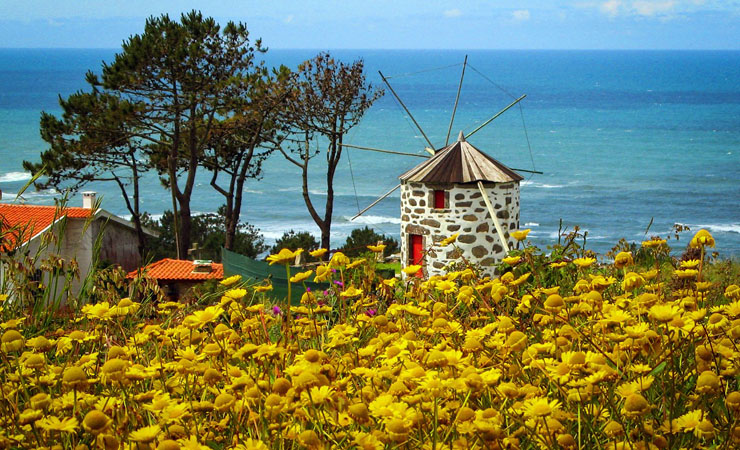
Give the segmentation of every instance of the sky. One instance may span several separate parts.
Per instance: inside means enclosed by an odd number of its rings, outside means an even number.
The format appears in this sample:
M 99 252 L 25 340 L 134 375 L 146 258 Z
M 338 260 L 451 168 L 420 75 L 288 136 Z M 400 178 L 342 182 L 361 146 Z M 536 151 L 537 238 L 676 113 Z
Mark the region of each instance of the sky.
M 269 48 L 351 49 L 740 49 L 740 0 L 523 0 L 459 1 L 437 0 L 346 0 L 342 1 L 296 0 L 236 0 L 191 2 L 170 0 L 1 0 L 0 5 L 0 48 L 119 48 L 123 40 L 142 31 L 146 17 L 165 14 L 178 18 L 182 12 L 197 9 L 223 23 L 233 21 L 246 23 L 253 37 L 260 37 Z

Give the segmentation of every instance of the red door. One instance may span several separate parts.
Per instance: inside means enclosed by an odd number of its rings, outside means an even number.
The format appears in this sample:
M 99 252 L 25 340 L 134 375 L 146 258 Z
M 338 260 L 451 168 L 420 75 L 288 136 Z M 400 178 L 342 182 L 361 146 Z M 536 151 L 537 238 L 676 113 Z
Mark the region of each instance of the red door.
M 415 264 L 422 265 L 423 257 L 423 239 L 421 235 L 415 235 L 410 235 L 411 255 L 411 259 L 410 264 Z M 419 270 L 416 275 L 418 277 L 422 277 L 422 270 Z

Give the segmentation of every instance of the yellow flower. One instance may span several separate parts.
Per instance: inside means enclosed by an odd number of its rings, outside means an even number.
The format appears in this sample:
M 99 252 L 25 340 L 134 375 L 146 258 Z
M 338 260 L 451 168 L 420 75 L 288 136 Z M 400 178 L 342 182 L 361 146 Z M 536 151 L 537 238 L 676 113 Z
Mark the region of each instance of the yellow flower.
M 313 274 L 313 270 L 310 270 L 302 272 L 296 274 L 288 280 L 292 283 L 300 283 L 305 280 L 312 274 Z
M 689 245 L 693 248 L 700 248 L 706 246 L 715 247 L 715 241 L 711 234 L 705 229 L 700 229 L 694 236 L 691 240 Z
M 309 398 L 314 405 L 320 405 L 327 402 L 330 402 L 333 394 L 333 389 L 328 386 L 323 386 L 319 387 L 315 386 L 310 388 L 310 390 L 306 391 Z
M 674 270 L 674 275 L 679 278 L 683 279 L 688 278 L 692 278 L 697 277 L 699 273 L 698 270 L 694 269 L 676 269 L 678 270 Z
M 92 410 L 86 414 L 83 420 L 83 427 L 89 432 L 97 436 L 97 435 L 106 430 L 112 421 L 107 415 L 102 412 L 98 410 Z
M 573 260 L 574 264 L 581 268 L 585 268 L 590 266 L 596 262 L 596 258 L 580 257 L 582 258 L 577 258 Z
M 289 264 L 294 261 L 299 254 L 303 252 L 303 249 L 299 249 L 294 252 L 289 250 L 290 249 L 282 248 L 278 254 L 271 255 L 267 257 L 267 261 L 268 261 L 270 265 L 275 264 Z
M 355 297 L 359 296 L 363 294 L 363 290 L 355 288 L 354 286 L 351 286 L 339 294 L 343 298 L 348 298 Z
M 548 399 L 544 397 L 534 397 L 524 402 L 523 406 L 525 417 L 536 419 L 549 416 L 559 411 L 561 405 L 558 400 L 554 400 L 548 401 Z
M 676 424 L 681 431 L 688 432 L 693 432 L 703 419 L 703 410 L 693 410 L 683 415 L 676 420 Z
M 367 247 L 370 251 L 378 253 L 383 252 L 386 247 L 386 245 L 384 244 L 380 244 L 378 245 L 367 245 Z
M 412 276 L 416 274 L 422 269 L 422 265 L 409 265 L 401 270 L 403 273 L 409 276 Z
M 219 283 L 223 286 L 227 287 L 237 283 L 242 280 L 242 276 L 240 275 L 234 275 L 224 279 Z
M 614 263 L 615 267 L 620 268 L 634 264 L 633 256 L 632 256 L 631 252 L 623 252 L 618 253 L 615 257 Z
M 692 259 L 694 260 L 689 260 L 681 261 L 679 266 L 683 269 L 694 269 L 698 267 L 701 263 L 701 260 L 697 259 Z
M 345 265 L 349 264 L 350 260 L 344 253 L 340 252 L 336 252 L 332 257 L 329 263 L 329 267 L 336 268 L 344 267 Z
M 138 442 L 143 443 L 153 442 L 162 431 L 159 425 L 153 425 L 151 426 L 144 427 L 130 433 L 128 437 L 130 441 Z
M 264 285 L 256 286 L 253 288 L 255 292 L 262 293 L 260 292 L 265 292 L 273 290 L 273 286 L 270 284 L 268 285 Z
M 7 353 L 19 351 L 19 350 L 23 349 L 25 343 L 22 335 L 16 330 L 11 329 L 4 332 L 0 340 L 2 344 L 1 347 L 3 351 Z
M 439 242 L 439 246 L 444 247 L 448 246 L 449 244 L 454 243 L 457 239 L 460 233 L 456 233 L 451 236 Z
M 677 306 L 666 304 L 658 304 L 651 307 L 649 311 L 649 317 L 659 322 L 670 322 L 675 318 L 681 316 L 681 310 Z
M 439 282 L 435 285 L 435 289 L 443 292 L 446 294 L 451 294 L 455 292 L 456 290 L 456 284 L 450 281 L 445 280 Z
M 507 264 L 512 266 L 517 264 L 523 259 L 519 256 L 507 256 L 509 257 L 505 257 L 502 261 Z
M 666 244 L 667 241 L 663 239 L 657 238 L 652 238 L 652 239 L 645 241 L 642 242 L 642 247 L 647 248 L 651 248 L 658 247 L 662 245 Z
M 354 444 L 361 450 L 381 450 L 385 447 L 383 443 L 374 435 L 370 433 L 358 431 L 352 432 L 354 439 Z
M 648 413 L 650 409 L 650 405 L 646 399 L 642 395 L 638 393 L 633 393 L 628 396 L 625 400 L 625 404 L 622 410 L 623 414 L 631 418 L 635 418 L 639 417 Z
M 215 398 L 214 405 L 217 411 L 223 412 L 227 411 L 233 406 L 237 399 L 232 395 L 228 393 L 222 393 Z
M 205 310 L 195 311 L 190 315 L 194 318 L 194 324 L 196 325 L 196 329 L 201 327 L 211 322 L 216 320 L 224 311 L 220 306 L 208 306 Z
M 727 298 L 734 299 L 740 299 L 740 286 L 739 286 L 735 284 L 730 284 L 725 290 L 725 295 Z
M 564 261 L 561 261 L 557 262 L 553 262 L 549 264 L 550 267 L 555 268 L 561 268 L 566 266 L 567 264 L 568 263 Z
M 314 257 L 315 258 L 319 258 L 323 256 L 323 255 L 327 253 L 328 249 L 324 248 L 320 248 L 322 249 L 319 249 L 312 251 L 309 252 L 310 256 Z
M 247 293 L 246 289 L 237 288 L 235 289 L 231 289 L 227 291 L 224 293 L 224 297 L 226 297 L 230 299 L 237 300 L 243 298 Z
M 107 318 L 110 310 L 110 306 L 109 302 L 105 301 L 104 302 L 93 304 L 87 304 L 82 307 L 82 313 L 87 317 L 93 319 L 103 319 Z
M 36 425 L 42 428 L 47 431 L 74 432 L 78 427 L 79 423 L 75 417 L 60 419 L 55 416 L 47 416 L 47 417 L 40 419 L 36 421 Z
M 511 232 L 511 236 L 518 241 L 522 241 L 526 239 L 528 235 L 531 231 L 531 229 L 527 229 L 523 230 L 519 230 Z
M 358 259 L 352 262 L 346 266 L 347 269 L 351 269 L 360 265 L 366 262 L 366 261 L 363 257 L 362 259 Z

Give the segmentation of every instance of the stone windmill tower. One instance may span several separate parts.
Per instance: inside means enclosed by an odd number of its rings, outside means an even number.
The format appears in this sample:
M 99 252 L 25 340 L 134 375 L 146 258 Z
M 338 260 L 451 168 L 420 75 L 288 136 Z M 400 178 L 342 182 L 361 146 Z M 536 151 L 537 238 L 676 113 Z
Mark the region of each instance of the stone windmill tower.
M 443 273 L 446 266 L 463 258 L 469 262 L 477 264 L 489 275 L 493 275 L 494 267 L 506 254 L 514 242 L 508 232 L 519 228 L 519 214 L 520 182 L 524 177 L 472 146 L 460 132 L 457 141 L 437 151 L 435 155 L 400 176 L 401 186 L 401 235 L 402 265 L 421 264 L 428 276 Z M 459 233 L 455 246 L 439 247 L 438 242 L 456 233 Z
M 433 156 L 399 176 L 400 184 L 388 191 L 352 218 L 354 220 L 401 187 L 401 262 L 403 267 L 418 264 L 423 266 L 418 275 L 430 276 L 445 273 L 445 267 L 454 262 L 464 260 L 482 267 L 485 274 L 494 275 L 495 265 L 505 257 L 514 242 L 509 232 L 519 228 L 520 196 L 520 182 L 524 178 L 516 172 L 543 173 L 535 170 L 509 168 L 471 145 L 467 139 L 525 98 L 521 96 L 466 135 L 461 131 L 456 141 L 450 144 L 449 141 L 468 59 L 466 55 L 444 147 L 435 150 L 434 145 L 382 73 L 381 78 L 428 144 L 426 151 Z M 341 144 L 345 147 L 393 154 L 426 157 L 422 155 L 347 144 Z M 459 233 L 455 246 L 441 247 L 438 242 Z

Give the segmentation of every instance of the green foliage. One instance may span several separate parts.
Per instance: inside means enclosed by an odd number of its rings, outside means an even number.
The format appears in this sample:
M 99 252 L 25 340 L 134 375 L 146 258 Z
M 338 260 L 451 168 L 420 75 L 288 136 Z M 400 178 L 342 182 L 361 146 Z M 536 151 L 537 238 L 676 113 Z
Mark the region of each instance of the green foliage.
M 221 262 L 221 249 L 224 245 L 225 239 L 225 228 L 223 216 L 223 206 L 215 213 L 196 215 L 192 217 L 193 235 L 193 243 L 197 245 L 197 249 L 192 252 L 190 257 L 194 259 L 209 259 L 217 262 Z M 176 253 L 174 230 L 173 223 L 175 218 L 170 210 L 164 212 L 162 218 L 158 221 L 153 220 L 150 216 L 145 216 L 143 224 L 159 233 L 159 237 L 149 242 L 149 257 L 155 260 L 168 257 L 172 258 Z M 234 241 L 234 252 L 254 258 L 268 249 L 260 232 L 256 227 L 245 223 L 240 223 L 237 228 Z
M 382 240 L 386 247 L 383 253 L 387 255 L 399 252 L 399 245 L 398 241 L 389 236 L 378 233 L 367 226 L 363 228 L 354 229 L 349 236 L 341 250 L 348 256 L 352 257 L 359 256 L 368 252 L 367 245 L 375 245 Z
M 302 248 L 307 252 L 315 250 L 319 248 L 319 244 L 315 237 L 307 231 L 296 232 L 293 230 L 284 233 L 282 237 L 276 240 L 276 242 L 271 249 L 271 253 L 278 253 L 281 249 L 286 248 L 292 251 Z M 316 259 L 306 254 L 306 261 L 313 261 Z

